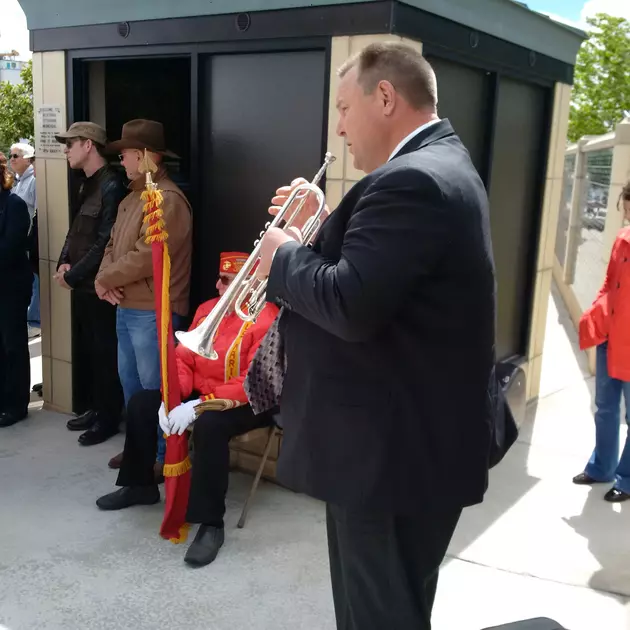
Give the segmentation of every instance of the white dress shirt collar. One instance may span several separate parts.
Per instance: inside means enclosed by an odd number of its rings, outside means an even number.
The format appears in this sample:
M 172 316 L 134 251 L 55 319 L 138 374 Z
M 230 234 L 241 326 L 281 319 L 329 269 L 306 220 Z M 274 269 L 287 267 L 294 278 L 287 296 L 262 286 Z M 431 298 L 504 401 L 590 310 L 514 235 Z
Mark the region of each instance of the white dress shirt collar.
M 440 121 L 440 119 L 436 119 L 422 125 L 417 128 L 405 137 L 397 146 L 391 154 L 388 160 L 389 161 L 412 139 L 424 130 Z

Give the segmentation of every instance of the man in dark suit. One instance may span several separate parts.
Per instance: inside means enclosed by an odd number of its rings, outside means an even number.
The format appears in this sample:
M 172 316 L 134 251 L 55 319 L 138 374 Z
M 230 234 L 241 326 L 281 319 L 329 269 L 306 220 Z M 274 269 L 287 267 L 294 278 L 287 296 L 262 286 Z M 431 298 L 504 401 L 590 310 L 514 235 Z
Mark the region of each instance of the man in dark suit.
M 448 121 L 438 119 L 436 77 L 420 53 L 401 43 L 371 44 L 339 70 L 337 133 L 346 138 L 356 168 L 366 173 L 326 220 L 312 248 L 300 244 L 298 234 L 270 228 L 264 237 L 258 274 L 269 278 L 267 299 L 284 307 L 279 324 L 287 365 L 280 406 L 284 435 L 277 476 L 285 485 L 326 502 L 332 586 L 339 630 L 428 630 L 439 569 L 463 508 L 481 502 L 486 491 L 492 418 L 488 390 L 494 376 L 495 282 L 487 194 L 468 154 Z M 271 202 L 280 205 L 293 187 L 284 187 Z M 298 226 L 314 211 L 308 202 Z

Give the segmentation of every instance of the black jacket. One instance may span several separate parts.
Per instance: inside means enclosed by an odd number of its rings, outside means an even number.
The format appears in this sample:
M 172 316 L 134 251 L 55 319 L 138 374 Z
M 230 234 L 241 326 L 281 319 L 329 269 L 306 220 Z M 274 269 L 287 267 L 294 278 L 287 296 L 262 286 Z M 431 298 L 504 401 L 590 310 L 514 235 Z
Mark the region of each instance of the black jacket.
M 68 263 L 73 267 L 63 275 L 67 284 L 74 289 L 94 293 L 94 281 L 100 266 L 117 214 L 119 204 L 128 192 L 121 176 L 107 164 L 84 181 L 80 188 L 78 200 L 79 207 L 65 241 L 57 266 Z
M 287 369 L 280 409 L 284 433 L 277 478 L 292 488 L 331 503 L 403 514 L 421 513 L 429 503 L 461 507 L 481 502 L 486 488 L 492 417 L 487 389 L 494 379 L 495 281 L 487 194 L 468 153 L 446 119 L 429 127 L 407 143 L 392 160 L 357 182 L 324 224 L 312 250 L 296 243 L 284 244 L 276 253 L 269 279 L 267 298 L 288 309 L 280 324 L 286 349 Z
M 0 283 L 3 287 L 20 285 L 29 287 L 32 282 L 32 275 L 27 253 L 30 224 L 30 218 L 27 205 L 21 198 L 9 191 L 0 190 Z

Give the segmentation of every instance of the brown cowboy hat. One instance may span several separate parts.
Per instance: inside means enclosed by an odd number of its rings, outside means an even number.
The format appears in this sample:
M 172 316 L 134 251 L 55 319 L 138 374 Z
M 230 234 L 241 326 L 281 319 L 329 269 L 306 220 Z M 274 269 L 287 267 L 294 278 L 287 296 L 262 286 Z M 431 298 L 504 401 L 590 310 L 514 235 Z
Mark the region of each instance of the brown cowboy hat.
M 123 125 L 122 132 L 122 136 L 120 140 L 110 143 L 107 147 L 108 152 L 118 152 L 123 149 L 132 149 L 145 150 L 173 158 L 180 159 L 178 155 L 165 148 L 164 129 L 162 123 L 154 121 L 141 119 L 137 119 L 128 122 Z

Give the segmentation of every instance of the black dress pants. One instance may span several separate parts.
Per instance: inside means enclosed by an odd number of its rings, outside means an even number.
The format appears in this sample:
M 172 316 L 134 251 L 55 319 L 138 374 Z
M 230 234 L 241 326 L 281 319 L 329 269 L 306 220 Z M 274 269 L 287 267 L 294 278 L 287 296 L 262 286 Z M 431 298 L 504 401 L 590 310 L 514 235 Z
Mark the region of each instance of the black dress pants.
M 77 290 L 73 292 L 74 311 L 76 324 L 77 343 L 77 381 L 78 385 L 77 406 L 80 412 L 91 410 L 98 412 L 103 422 L 111 422 L 117 426 L 124 406 L 123 393 L 118 374 L 117 356 L 116 307 L 88 292 Z
M 27 280 L 21 282 L 21 277 L 13 279 L 10 283 L 0 285 L 0 412 L 7 412 L 21 417 L 27 414 L 30 399 L 30 361 L 28 333 L 27 312 L 31 297 L 32 281 L 32 276 L 29 272 Z
M 269 426 L 271 419 L 264 414 L 255 416 L 248 405 L 223 412 L 205 412 L 194 422 L 193 437 L 194 458 L 190 493 L 186 520 L 190 523 L 200 523 L 221 526 L 225 511 L 225 497 L 227 492 L 229 475 L 229 443 L 232 438 L 257 428 Z M 117 482 L 119 486 L 146 486 L 155 484 L 153 470 L 157 448 L 158 411 L 161 404 L 161 395 L 159 391 L 147 390 L 139 392 L 130 399 L 127 410 L 127 430 L 122 463 Z
M 444 557 L 461 513 L 461 509 L 428 509 L 420 516 L 396 516 L 389 514 L 355 510 L 327 504 L 327 526 L 332 589 L 338 630 L 431 630 L 431 613 L 437 585 L 439 567 Z

